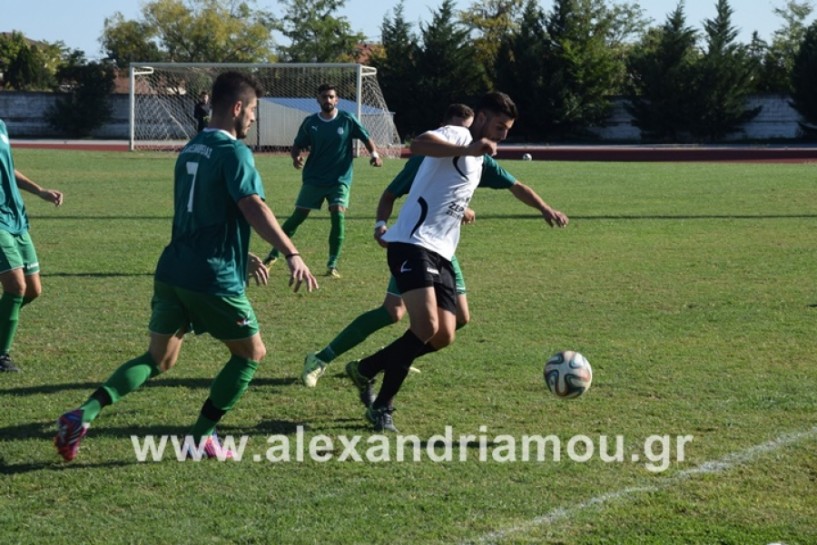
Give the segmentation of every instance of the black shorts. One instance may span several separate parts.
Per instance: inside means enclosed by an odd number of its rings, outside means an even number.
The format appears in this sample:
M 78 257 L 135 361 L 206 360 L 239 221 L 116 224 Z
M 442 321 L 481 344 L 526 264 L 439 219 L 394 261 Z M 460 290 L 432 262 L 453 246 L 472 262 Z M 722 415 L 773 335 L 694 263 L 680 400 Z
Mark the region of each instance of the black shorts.
M 438 307 L 456 314 L 457 309 L 455 276 L 451 262 L 436 253 L 416 245 L 401 243 L 389 243 L 387 252 L 389 268 L 396 282 L 400 292 L 404 294 L 412 290 L 433 286 Z

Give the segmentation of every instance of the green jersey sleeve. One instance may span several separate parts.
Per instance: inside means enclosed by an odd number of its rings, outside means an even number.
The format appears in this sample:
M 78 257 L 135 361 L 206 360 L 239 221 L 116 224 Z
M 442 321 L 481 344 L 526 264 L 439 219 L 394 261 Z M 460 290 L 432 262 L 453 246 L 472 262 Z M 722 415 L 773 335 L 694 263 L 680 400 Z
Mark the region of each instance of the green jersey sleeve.
M 494 158 L 486 154 L 483 156 L 483 164 L 481 177 L 478 188 L 503 189 L 508 189 L 517 183 L 516 178 L 499 165 Z

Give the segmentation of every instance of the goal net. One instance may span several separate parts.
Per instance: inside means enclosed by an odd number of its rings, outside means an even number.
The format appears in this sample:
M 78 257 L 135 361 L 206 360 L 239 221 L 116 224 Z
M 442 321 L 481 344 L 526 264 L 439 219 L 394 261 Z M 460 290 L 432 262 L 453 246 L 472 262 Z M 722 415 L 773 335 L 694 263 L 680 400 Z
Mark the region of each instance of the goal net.
M 368 131 L 383 156 L 399 158 L 402 146 L 393 119 L 393 113 L 389 111 L 378 82 L 376 69 L 358 64 L 248 64 L 198 63 L 130 63 L 130 150 L 178 150 L 196 133 L 196 122 L 192 114 L 201 91 L 210 90 L 213 82 L 219 73 L 230 70 L 244 71 L 252 74 L 264 87 L 264 95 L 259 101 L 256 121 L 244 142 L 257 151 L 289 151 L 303 118 L 318 111 L 317 88 L 323 83 L 334 84 L 340 98 L 338 108 L 354 114 Z M 355 153 L 365 153 L 365 146 L 356 141 Z

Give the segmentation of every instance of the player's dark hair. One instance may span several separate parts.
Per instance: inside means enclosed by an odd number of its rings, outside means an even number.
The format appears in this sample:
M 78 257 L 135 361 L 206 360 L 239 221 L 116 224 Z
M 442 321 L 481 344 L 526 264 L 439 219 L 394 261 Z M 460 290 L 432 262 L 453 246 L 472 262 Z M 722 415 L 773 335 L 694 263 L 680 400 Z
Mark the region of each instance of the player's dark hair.
M 320 95 L 328 91 L 335 91 L 337 92 L 335 85 L 327 83 L 323 83 L 318 87 L 317 94 Z
M 487 111 L 496 114 L 503 114 L 507 116 L 511 119 L 516 119 L 518 116 L 518 110 L 513 100 L 506 94 L 502 92 L 491 92 L 484 95 L 477 104 L 476 112 Z
M 465 118 L 474 117 L 474 111 L 468 106 L 464 104 L 458 103 L 454 103 L 449 105 L 445 113 L 444 119 L 444 123 L 448 122 L 452 119 L 456 117 Z
M 238 101 L 248 103 L 252 97 L 257 98 L 263 96 L 263 89 L 260 84 L 252 75 L 234 71 L 228 71 L 220 74 L 216 79 L 213 85 L 211 99 L 212 107 L 215 111 L 230 107 Z

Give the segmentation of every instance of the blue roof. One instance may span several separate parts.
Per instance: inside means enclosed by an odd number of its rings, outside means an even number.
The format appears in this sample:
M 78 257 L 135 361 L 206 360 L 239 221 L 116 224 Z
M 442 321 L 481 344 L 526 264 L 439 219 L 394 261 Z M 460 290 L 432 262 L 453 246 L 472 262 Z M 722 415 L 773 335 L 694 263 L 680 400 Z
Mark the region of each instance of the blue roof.
M 261 101 L 268 101 L 291 109 L 300 110 L 306 113 L 316 113 L 319 109 L 317 102 L 315 98 L 292 98 L 270 97 L 263 97 Z M 357 105 L 354 101 L 340 98 L 338 104 L 337 108 L 357 115 Z M 385 112 L 381 109 L 363 104 L 361 108 L 362 115 L 379 114 Z

